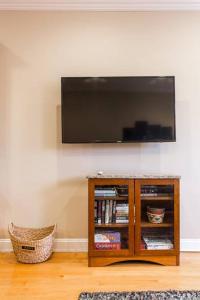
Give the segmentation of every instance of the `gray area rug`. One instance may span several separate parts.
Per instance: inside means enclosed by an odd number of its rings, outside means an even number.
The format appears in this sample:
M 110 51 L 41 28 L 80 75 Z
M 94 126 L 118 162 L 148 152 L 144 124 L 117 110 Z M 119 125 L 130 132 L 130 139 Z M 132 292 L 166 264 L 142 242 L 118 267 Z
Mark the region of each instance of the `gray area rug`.
M 173 299 L 180 300 L 200 300 L 200 291 L 178 291 L 170 290 L 168 291 L 151 291 L 129 292 L 109 292 L 107 293 L 103 292 L 93 293 L 85 292 L 80 294 L 79 296 L 79 300 L 171 300 L 169 299 L 175 300 Z

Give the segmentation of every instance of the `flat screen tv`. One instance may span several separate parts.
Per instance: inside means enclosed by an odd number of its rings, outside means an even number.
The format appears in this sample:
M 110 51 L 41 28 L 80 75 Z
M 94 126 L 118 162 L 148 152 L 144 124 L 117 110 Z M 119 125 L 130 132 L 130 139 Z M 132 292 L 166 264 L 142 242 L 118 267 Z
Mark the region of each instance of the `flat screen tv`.
M 161 142 L 173 142 L 176 140 L 175 127 L 175 78 L 172 76 L 150 76 L 146 77 L 61 77 L 61 83 L 62 105 L 62 143 L 100 143 Z

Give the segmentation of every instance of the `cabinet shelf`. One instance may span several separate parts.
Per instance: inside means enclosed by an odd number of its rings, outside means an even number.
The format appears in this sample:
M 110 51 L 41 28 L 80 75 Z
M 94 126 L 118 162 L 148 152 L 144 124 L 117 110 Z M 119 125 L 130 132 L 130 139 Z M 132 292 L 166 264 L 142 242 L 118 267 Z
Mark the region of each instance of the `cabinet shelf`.
M 144 228 L 144 227 L 147 228 L 151 228 L 166 227 L 173 227 L 173 223 L 165 222 L 157 224 L 148 222 L 143 221 L 145 222 L 141 222 L 141 227 Z
M 153 200 L 160 201 L 164 201 L 169 200 L 173 201 L 175 199 L 171 196 L 142 196 L 141 199 L 143 201 L 147 200 L 148 201 Z
M 129 224 L 119 224 L 113 223 L 115 224 L 95 224 L 95 228 L 125 228 L 129 226 Z

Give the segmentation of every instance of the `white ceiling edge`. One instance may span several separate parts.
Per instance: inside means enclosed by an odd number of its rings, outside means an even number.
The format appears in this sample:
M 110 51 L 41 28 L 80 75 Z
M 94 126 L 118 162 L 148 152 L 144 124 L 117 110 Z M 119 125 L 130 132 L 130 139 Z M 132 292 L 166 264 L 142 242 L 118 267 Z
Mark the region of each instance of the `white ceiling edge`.
M 186 1 L 178 0 L 143 0 L 145 1 L 139 0 L 26 0 L 8 0 L 6 1 L 0 0 L 0 10 L 19 10 L 17 11 L 26 10 L 46 10 L 55 11 L 53 10 L 62 11 L 196 11 L 200 10 L 200 0 L 196 0 L 192 1 L 188 0 Z

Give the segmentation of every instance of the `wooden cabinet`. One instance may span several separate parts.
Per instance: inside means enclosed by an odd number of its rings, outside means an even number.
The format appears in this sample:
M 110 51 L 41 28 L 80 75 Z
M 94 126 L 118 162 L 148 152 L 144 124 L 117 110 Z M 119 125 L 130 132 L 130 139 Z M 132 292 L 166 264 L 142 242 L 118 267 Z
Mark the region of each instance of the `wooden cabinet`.
M 89 213 L 89 223 L 88 254 L 89 266 L 104 266 L 115 262 L 133 260 L 141 260 L 155 262 L 165 265 L 179 265 L 179 177 L 174 177 L 158 178 L 160 177 L 149 178 L 129 177 L 115 178 L 107 176 L 102 178 L 94 177 L 88 177 Z

